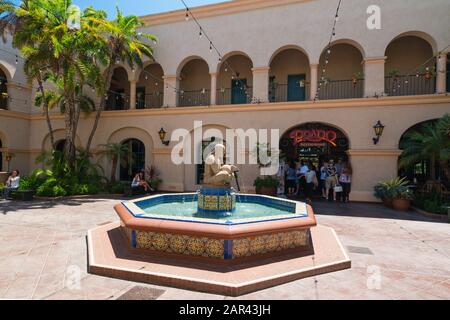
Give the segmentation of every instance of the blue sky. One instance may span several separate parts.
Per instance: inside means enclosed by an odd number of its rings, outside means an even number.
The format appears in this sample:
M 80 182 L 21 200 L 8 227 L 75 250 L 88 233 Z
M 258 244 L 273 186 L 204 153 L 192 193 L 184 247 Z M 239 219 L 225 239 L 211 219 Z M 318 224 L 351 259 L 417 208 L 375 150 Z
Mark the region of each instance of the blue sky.
M 81 7 L 82 9 L 91 5 L 95 8 L 105 10 L 110 18 L 114 17 L 116 4 L 125 13 L 123 14 L 143 15 L 163 12 L 185 8 L 180 0 L 106 0 L 73 0 L 73 3 Z M 191 7 L 215 3 L 226 1 L 224 0 L 184 0 L 190 8 Z M 18 2 L 19 0 L 13 2 Z

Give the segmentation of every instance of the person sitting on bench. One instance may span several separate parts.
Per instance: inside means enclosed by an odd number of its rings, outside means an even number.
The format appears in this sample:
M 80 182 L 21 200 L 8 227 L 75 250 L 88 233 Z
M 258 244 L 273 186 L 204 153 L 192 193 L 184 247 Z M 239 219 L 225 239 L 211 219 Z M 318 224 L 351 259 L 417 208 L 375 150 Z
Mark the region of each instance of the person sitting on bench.
M 150 191 L 154 191 L 145 180 L 145 175 L 144 171 L 140 171 L 140 172 L 136 174 L 132 182 L 131 186 L 134 191 L 136 191 L 142 189 L 143 189 L 145 193 L 148 193 Z
M 10 177 L 7 179 L 6 184 L 6 188 L 3 189 L 3 195 L 4 199 L 8 199 L 11 193 L 11 192 L 16 191 L 18 190 L 20 183 L 20 174 L 18 170 L 16 168 L 12 173 Z

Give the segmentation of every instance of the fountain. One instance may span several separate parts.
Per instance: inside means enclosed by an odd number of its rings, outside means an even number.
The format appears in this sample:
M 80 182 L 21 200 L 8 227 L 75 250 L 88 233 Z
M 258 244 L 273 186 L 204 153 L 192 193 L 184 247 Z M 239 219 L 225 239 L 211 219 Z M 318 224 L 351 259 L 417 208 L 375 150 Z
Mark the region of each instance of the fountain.
M 305 203 L 272 197 L 237 193 L 231 186 L 232 178 L 237 177 L 238 167 L 221 164 L 220 157 L 213 150 L 205 161 L 204 185 L 195 193 L 157 195 L 133 201 L 126 201 L 114 206 L 120 218 L 120 224 L 113 223 L 90 231 L 88 236 L 90 272 L 103 275 L 154 283 L 180 286 L 184 288 L 225 294 L 234 296 L 301 277 L 348 268 L 351 262 L 333 232 L 324 227 L 318 228 L 312 208 Z M 274 263 L 278 260 L 281 265 L 263 270 L 268 274 L 259 281 L 252 279 L 260 275 L 262 269 L 252 272 L 251 267 L 258 268 L 260 264 Z M 223 272 L 210 274 L 207 268 L 219 268 Z M 233 281 L 249 277 L 248 282 L 235 284 Z M 223 277 L 222 282 L 209 280 L 213 277 Z M 215 150 L 223 151 L 225 147 L 218 144 Z M 155 272 L 143 270 L 157 268 Z M 322 236 L 326 243 L 320 244 Z M 187 275 L 183 280 L 180 273 Z M 314 228 L 315 239 L 311 236 Z M 143 268 L 142 261 L 148 263 Z M 168 267 L 175 264 L 181 267 Z

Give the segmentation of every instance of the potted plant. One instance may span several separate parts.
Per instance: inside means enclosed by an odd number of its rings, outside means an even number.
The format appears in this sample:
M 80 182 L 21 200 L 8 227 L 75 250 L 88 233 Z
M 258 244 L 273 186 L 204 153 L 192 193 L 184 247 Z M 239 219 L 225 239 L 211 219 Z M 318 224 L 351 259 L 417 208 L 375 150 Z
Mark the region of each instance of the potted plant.
M 393 78 L 395 80 L 393 81 L 398 81 L 400 78 L 400 71 L 398 69 L 394 69 L 389 72 L 389 76 Z
M 277 190 L 280 184 L 279 180 L 277 178 L 270 176 L 265 176 L 263 177 L 259 177 L 255 180 L 254 185 L 257 194 L 271 196 L 276 196 L 277 194 Z
M 23 177 L 20 181 L 20 185 L 16 193 L 15 192 L 16 197 L 18 200 L 27 201 L 31 201 L 33 200 L 35 191 L 34 190 L 34 183 L 32 179 L 32 178 L 27 177 Z
M 407 186 L 409 182 L 404 178 L 394 178 L 387 181 L 380 182 L 374 187 L 375 192 L 374 196 L 379 199 L 388 207 L 393 207 L 393 200 L 400 190 L 401 190 Z
M 159 178 L 159 172 L 152 166 L 148 167 L 147 167 L 146 171 L 146 175 L 149 177 L 149 181 L 148 182 L 151 188 L 155 191 L 157 191 L 159 186 L 162 182 L 162 179 Z
M 392 205 L 395 210 L 400 211 L 407 211 L 409 210 L 411 206 L 411 202 L 413 199 L 413 194 L 412 190 L 405 186 L 403 186 L 393 190 L 394 196 L 393 195 Z

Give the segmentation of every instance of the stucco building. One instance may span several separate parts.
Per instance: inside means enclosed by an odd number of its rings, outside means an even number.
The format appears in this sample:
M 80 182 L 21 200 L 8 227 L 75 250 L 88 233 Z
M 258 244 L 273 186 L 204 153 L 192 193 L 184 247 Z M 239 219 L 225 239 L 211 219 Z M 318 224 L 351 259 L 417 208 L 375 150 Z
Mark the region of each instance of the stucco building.
M 141 17 L 146 24 L 142 31 L 154 34 L 161 40 L 155 49 L 154 61 L 146 61 L 143 70 L 118 65 L 114 73 L 108 101 L 108 111 L 104 112 L 93 145 L 97 146 L 112 142 L 130 143 L 140 166 L 155 166 L 163 181 L 162 189 L 168 191 L 194 191 L 201 179 L 197 165 L 174 165 L 170 160 L 173 143 L 168 146 L 162 144 L 158 134 L 162 127 L 169 135 L 178 128 L 193 129 L 194 121 L 201 120 L 206 129 L 279 129 L 282 136 L 280 146 L 289 156 L 319 161 L 328 157 L 349 157 L 354 171 L 352 200 L 373 201 L 373 187 L 377 182 L 398 175 L 399 140 L 409 129 L 422 122 L 439 118 L 450 111 L 448 68 L 450 37 L 450 2 L 446 0 L 423 1 L 419 0 L 346 0 L 342 2 L 330 49 L 328 45 L 335 18 L 337 0 L 237 0 L 190 9 L 205 30 L 200 31 L 192 18 L 186 21 L 186 11 L 182 10 Z M 1 44 L 0 57 L 0 149 L 2 153 L 1 169 L 16 167 L 27 173 L 38 166 L 34 161 L 41 151 L 50 147 L 46 123 L 41 110 L 33 106 L 34 89 L 28 85 L 22 69 L 22 61 L 15 50 L 8 44 Z M 367 8 L 375 4 L 381 8 L 381 29 L 370 30 L 367 26 Z M 91 128 L 94 115 L 81 117 L 77 141 L 80 147 L 84 146 Z M 258 166 L 247 165 L 241 170 L 245 189 L 249 192 L 259 170 Z M 56 110 L 52 116 L 56 140 L 64 139 L 64 118 Z M 311 138 L 296 142 L 291 138 L 300 132 L 313 133 L 321 130 L 330 135 L 332 140 Z M 379 121 L 386 127 L 378 144 L 374 144 L 374 125 Z M 207 33 L 223 56 L 220 60 L 203 33 Z M 132 168 L 122 168 L 118 174 L 126 180 Z M 11 152 L 15 155 L 9 164 L 6 158 Z M 107 173 L 109 164 L 102 161 Z M 197 151 L 202 145 L 191 146 Z

